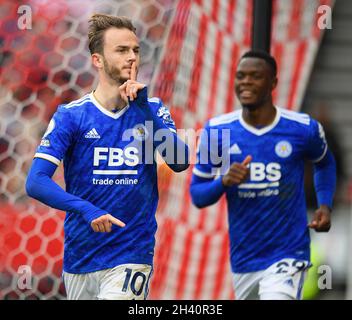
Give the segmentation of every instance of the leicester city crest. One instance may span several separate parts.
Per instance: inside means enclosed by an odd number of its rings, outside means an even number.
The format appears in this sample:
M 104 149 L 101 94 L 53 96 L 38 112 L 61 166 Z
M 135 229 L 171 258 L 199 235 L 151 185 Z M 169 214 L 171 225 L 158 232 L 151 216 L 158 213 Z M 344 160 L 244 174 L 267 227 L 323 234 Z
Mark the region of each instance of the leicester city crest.
M 133 134 L 134 138 L 140 141 L 141 141 L 145 140 L 148 136 L 148 133 L 146 128 L 144 124 L 137 124 L 133 129 Z
M 275 151 L 278 156 L 282 158 L 286 158 L 290 156 L 292 152 L 292 145 L 287 141 L 281 141 L 277 143 L 275 147 Z

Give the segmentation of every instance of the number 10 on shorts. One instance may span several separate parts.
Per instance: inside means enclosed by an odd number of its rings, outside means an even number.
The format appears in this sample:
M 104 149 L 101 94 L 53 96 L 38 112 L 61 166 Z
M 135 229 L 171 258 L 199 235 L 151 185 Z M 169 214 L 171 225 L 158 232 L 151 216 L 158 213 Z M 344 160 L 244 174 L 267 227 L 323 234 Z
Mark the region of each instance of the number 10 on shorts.
M 140 296 L 145 290 L 146 283 L 147 281 L 147 277 L 145 273 L 139 271 L 135 271 L 130 268 L 125 268 L 124 272 L 126 273 L 125 279 L 124 282 L 122 289 L 123 292 L 128 292 L 126 291 L 130 288 L 132 292 L 135 296 Z

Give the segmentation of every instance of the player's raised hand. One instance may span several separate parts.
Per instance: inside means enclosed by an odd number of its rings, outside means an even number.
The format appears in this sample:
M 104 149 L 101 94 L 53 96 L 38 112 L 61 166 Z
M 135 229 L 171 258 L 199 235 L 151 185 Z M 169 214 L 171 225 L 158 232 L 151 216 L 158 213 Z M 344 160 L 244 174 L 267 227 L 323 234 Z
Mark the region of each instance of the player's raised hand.
M 136 77 L 137 79 L 137 67 L 135 62 L 133 62 L 131 68 L 131 70 L 130 79 L 125 82 L 124 84 L 119 87 L 121 98 L 126 102 L 128 102 L 128 98 L 132 101 L 137 98 L 137 92 L 142 89 L 147 85 L 137 82 Z
M 137 69 L 136 62 L 133 62 L 131 67 L 130 80 L 135 81 L 137 81 Z
M 124 227 L 125 223 L 109 214 L 105 214 L 95 219 L 91 222 L 91 226 L 95 233 L 96 232 L 111 232 L 112 226 L 113 224 L 118 226 L 120 227 Z
M 308 225 L 309 228 L 315 229 L 315 231 L 320 232 L 328 232 L 330 229 L 331 225 L 330 210 L 326 205 L 321 205 L 320 208 L 315 211 L 312 221 Z
M 236 163 L 236 162 L 231 165 L 228 172 L 223 176 L 222 181 L 224 185 L 224 186 L 229 187 L 243 183 L 248 178 L 250 170 L 248 166 L 248 165 L 252 160 L 252 156 L 248 155 L 244 160 L 242 163 Z

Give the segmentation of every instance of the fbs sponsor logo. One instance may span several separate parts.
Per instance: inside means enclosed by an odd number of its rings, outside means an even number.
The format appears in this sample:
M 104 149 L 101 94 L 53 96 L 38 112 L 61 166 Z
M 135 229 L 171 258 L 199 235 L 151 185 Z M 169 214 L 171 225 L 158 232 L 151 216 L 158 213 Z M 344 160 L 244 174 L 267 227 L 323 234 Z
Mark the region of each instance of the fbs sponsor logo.
M 139 150 L 134 147 L 128 147 L 124 149 L 118 148 L 98 147 L 94 147 L 94 158 L 93 167 L 97 167 L 103 164 L 107 164 L 110 167 L 117 167 L 125 165 L 130 166 L 137 166 L 139 163 L 139 155 L 138 157 Z
M 85 138 L 90 139 L 100 139 L 100 136 L 95 128 L 92 129 L 88 132 L 86 133 Z

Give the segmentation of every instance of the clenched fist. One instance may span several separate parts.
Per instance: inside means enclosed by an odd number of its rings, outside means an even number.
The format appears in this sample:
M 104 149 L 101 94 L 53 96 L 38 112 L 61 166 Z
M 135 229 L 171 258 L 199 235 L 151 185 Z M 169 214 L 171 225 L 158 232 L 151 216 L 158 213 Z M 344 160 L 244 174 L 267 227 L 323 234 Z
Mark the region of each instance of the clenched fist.
M 230 167 L 228 172 L 223 176 L 222 181 L 224 186 L 229 187 L 243 183 L 247 179 L 249 175 L 249 170 L 248 165 L 252 160 L 252 158 L 249 154 L 242 163 L 233 163 Z

